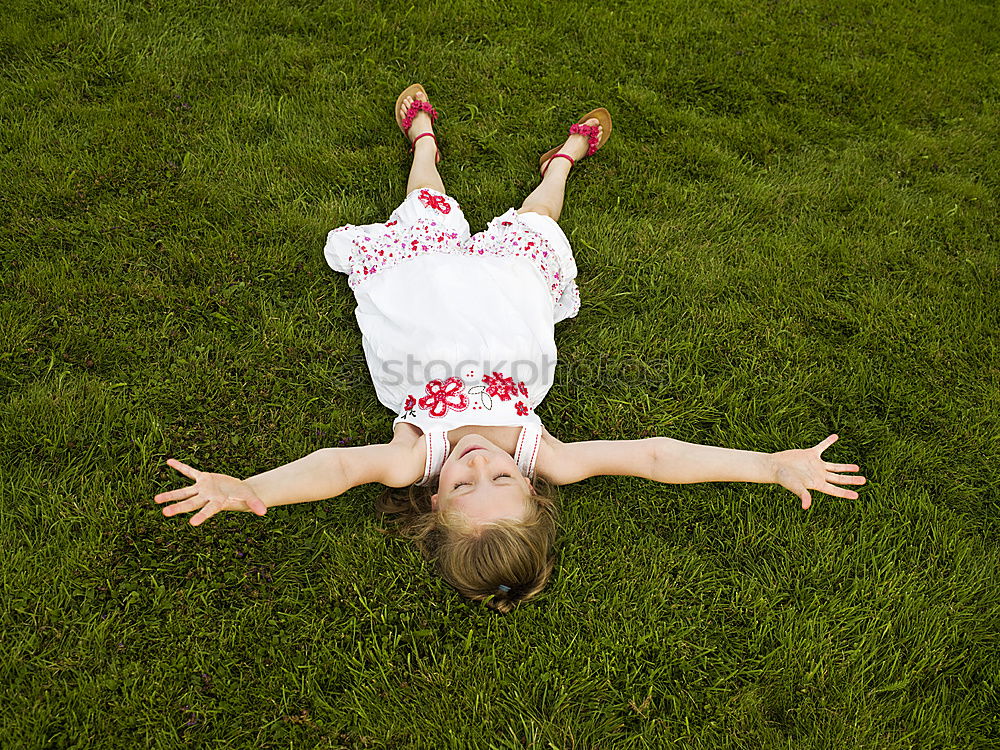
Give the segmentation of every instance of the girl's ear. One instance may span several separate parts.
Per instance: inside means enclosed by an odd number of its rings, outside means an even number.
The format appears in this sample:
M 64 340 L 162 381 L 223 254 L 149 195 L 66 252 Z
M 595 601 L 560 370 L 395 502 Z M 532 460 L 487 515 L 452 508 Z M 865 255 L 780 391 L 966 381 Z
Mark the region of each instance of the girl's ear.
M 432 494 L 430 499 L 431 501 L 431 509 L 435 511 L 437 510 L 438 498 L 438 493 Z

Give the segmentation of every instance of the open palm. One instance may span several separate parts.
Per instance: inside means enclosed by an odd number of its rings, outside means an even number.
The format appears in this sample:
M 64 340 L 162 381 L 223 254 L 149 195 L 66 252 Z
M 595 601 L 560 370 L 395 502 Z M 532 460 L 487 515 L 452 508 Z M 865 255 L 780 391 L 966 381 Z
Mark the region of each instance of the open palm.
M 197 526 L 220 511 L 239 511 L 252 512 L 260 516 L 264 515 L 267 509 L 260 497 L 244 481 L 229 475 L 199 471 L 175 459 L 168 459 L 167 464 L 194 481 L 193 485 L 156 495 L 154 499 L 156 503 L 174 503 L 163 508 L 163 515 L 170 516 L 193 511 L 198 511 L 190 520 L 191 525 Z
M 839 472 L 858 472 L 859 466 L 852 464 L 838 464 L 825 462 L 822 458 L 822 453 L 831 445 L 838 440 L 839 435 L 833 434 L 812 448 L 783 451 L 771 455 L 775 471 L 775 481 L 801 498 L 803 509 L 809 509 L 812 501 L 809 490 L 816 490 L 834 496 L 856 500 L 859 496 L 857 492 L 836 485 L 862 485 L 866 483 L 866 477 L 855 474 L 843 474 Z

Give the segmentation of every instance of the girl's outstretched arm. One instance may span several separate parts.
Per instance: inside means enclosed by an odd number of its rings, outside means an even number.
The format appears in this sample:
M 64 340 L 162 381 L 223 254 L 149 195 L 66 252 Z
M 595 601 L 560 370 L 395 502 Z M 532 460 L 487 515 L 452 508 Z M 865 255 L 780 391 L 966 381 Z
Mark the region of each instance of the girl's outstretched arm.
M 264 516 L 268 507 L 321 500 L 337 496 L 351 488 L 365 483 L 376 482 L 395 487 L 406 486 L 420 479 L 423 460 L 413 455 L 413 450 L 402 445 L 390 443 L 375 445 L 341 448 L 325 448 L 277 468 L 243 480 L 227 475 L 199 471 L 175 459 L 168 459 L 167 464 L 195 482 L 190 486 L 157 495 L 154 499 L 157 503 L 174 503 L 164 508 L 163 515 L 170 516 L 198 510 L 189 522 L 195 527 L 222 510 L 247 511 Z
M 627 441 L 592 441 L 572 443 L 558 443 L 548 456 L 539 456 L 539 471 L 554 484 L 567 484 L 597 475 L 629 475 L 667 483 L 691 483 L 721 481 L 737 481 L 780 484 L 801 498 L 803 510 L 811 506 L 810 489 L 849 499 L 857 499 L 857 492 L 835 485 L 863 485 L 866 477 L 850 473 L 859 471 L 858 465 L 826 463 L 820 455 L 839 438 L 833 434 L 812 448 L 769 453 L 730 449 L 684 442 L 664 437 Z

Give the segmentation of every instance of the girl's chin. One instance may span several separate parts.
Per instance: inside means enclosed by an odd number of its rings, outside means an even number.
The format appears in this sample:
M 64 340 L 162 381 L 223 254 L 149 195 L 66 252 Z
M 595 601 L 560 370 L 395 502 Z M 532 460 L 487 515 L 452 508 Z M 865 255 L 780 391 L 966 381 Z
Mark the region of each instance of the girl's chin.
M 482 435 L 475 433 L 469 433 L 461 438 L 461 440 L 456 443 L 456 447 L 460 445 L 464 446 L 463 450 L 470 445 L 480 445 L 486 448 L 496 448 L 497 446 Z
M 475 434 L 468 434 L 459 441 L 452 450 L 447 461 L 458 460 L 462 458 L 474 449 L 478 449 L 493 453 L 498 453 L 503 451 L 499 447 L 481 435 Z

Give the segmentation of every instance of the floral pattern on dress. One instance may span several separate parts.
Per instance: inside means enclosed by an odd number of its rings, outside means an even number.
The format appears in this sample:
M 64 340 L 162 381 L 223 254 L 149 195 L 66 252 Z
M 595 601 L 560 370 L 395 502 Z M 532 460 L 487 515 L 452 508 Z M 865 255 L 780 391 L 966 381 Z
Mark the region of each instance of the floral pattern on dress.
M 400 417 L 404 418 L 416 416 L 416 410 L 417 400 L 412 394 L 408 394 L 404 403 Z
M 518 393 L 518 387 L 510 377 L 504 377 L 501 373 L 494 371 L 491 376 L 486 374 L 482 379 L 486 386 L 486 394 L 497 397 L 502 401 L 508 401 L 513 396 Z
M 510 402 L 519 395 L 523 395 L 525 400 L 520 400 L 511 405 L 518 416 L 527 416 L 532 410 L 525 402 L 528 398 L 528 388 L 523 381 L 517 382 L 500 372 L 494 371 L 490 375 L 482 376 L 483 383 L 473 385 L 468 387 L 462 378 L 452 377 L 445 380 L 433 380 L 425 385 L 426 395 L 417 400 L 412 394 L 407 395 L 399 415 L 401 419 L 416 417 L 416 407 L 428 412 L 429 416 L 437 418 L 443 417 L 450 411 L 465 411 L 467 408 L 493 410 L 497 402 Z
M 425 386 L 426 394 L 416 403 L 420 408 L 428 411 L 429 416 L 439 418 L 445 416 L 449 409 L 456 411 L 463 411 L 469 407 L 469 398 L 462 392 L 465 387 L 464 381 L 456 377 L 450 377 L 446 381 L 436 380 L 431 381 Z
M 356 288 L 370 277 L 405 260 L 431 253 L 457 254 L 461 253 L 458 232 L 451 231 L 431 220 L 425 220 L 392 230 L 388 229 L 395 221 L 385 224 L 386 231 L 372 230 L 371 234 L 358 235 L 353 238 L 352 269 L 349 278 L 350 288 Z
M 451 206 L 446 198 L 440 195 L 432 195 L 428 190 L 424 189 L 418 195 L 419 199 L 423 205 L 438 211 L 447 215 L 451 210 Z
M 468 394 L 478 398 L 478 405 L 474 405 L 473 409 L 484 408 L 491 411 L 494 407 L 494 398 L 502 402 L 509 402 L 514 397 L 521 393 L 527 398 L 528 394 L 527 388 L 523 381 L 515 383 L 512 377 L 509 377 L 498 371 L 492 371 L 492 374 L 482 376 L 482 384 L 478 384 L 469 388 Z M 520 405 L 514 409 L 519 416 L 526 416 L 530 410 L 523 402 L 519 402 Z
M 530 261 L 542 275 L 554 303 L 559 303 L 564 293 L 567 283 L 563 278 L 563 270 L 555 251 L 547 240 L 540 234 L 519 221 L 510 221 L 517 217 L 516 210 L 512 209 L 502 216 L 494 219 L 485 231 L 474 236 L 464 245 L 465 251 L 471 255 L 503 257 L 519 257 Z M 576 285 L 570 280 L 569 284 L 576 290 Z
M 443 218 L 458 206 L 446 196 L 432 190 L 423 189 L 414 192 L 412 199 L 427 209 L 421 219 L 400 225 L 398 218 L 383 224 L 358 227 L 347 225 L 333 231 L 349 231 L 353 247 L 350 256 L 349 286 L 356 288 L 378 273 L 414 257 L 432 254 L 514 257 L 528 260 L 539 272 L 557 309 L 557 319 L 575 316 L 579 309 L 579 291 L 571 276 L 568 280 L 557 252 L 545 238 L 518 218 L 517 210 L 513 209 L 491 221 L 486 230 L 466 239 L 459 239 L 459 233 L 451 230 L 455 217 Z

